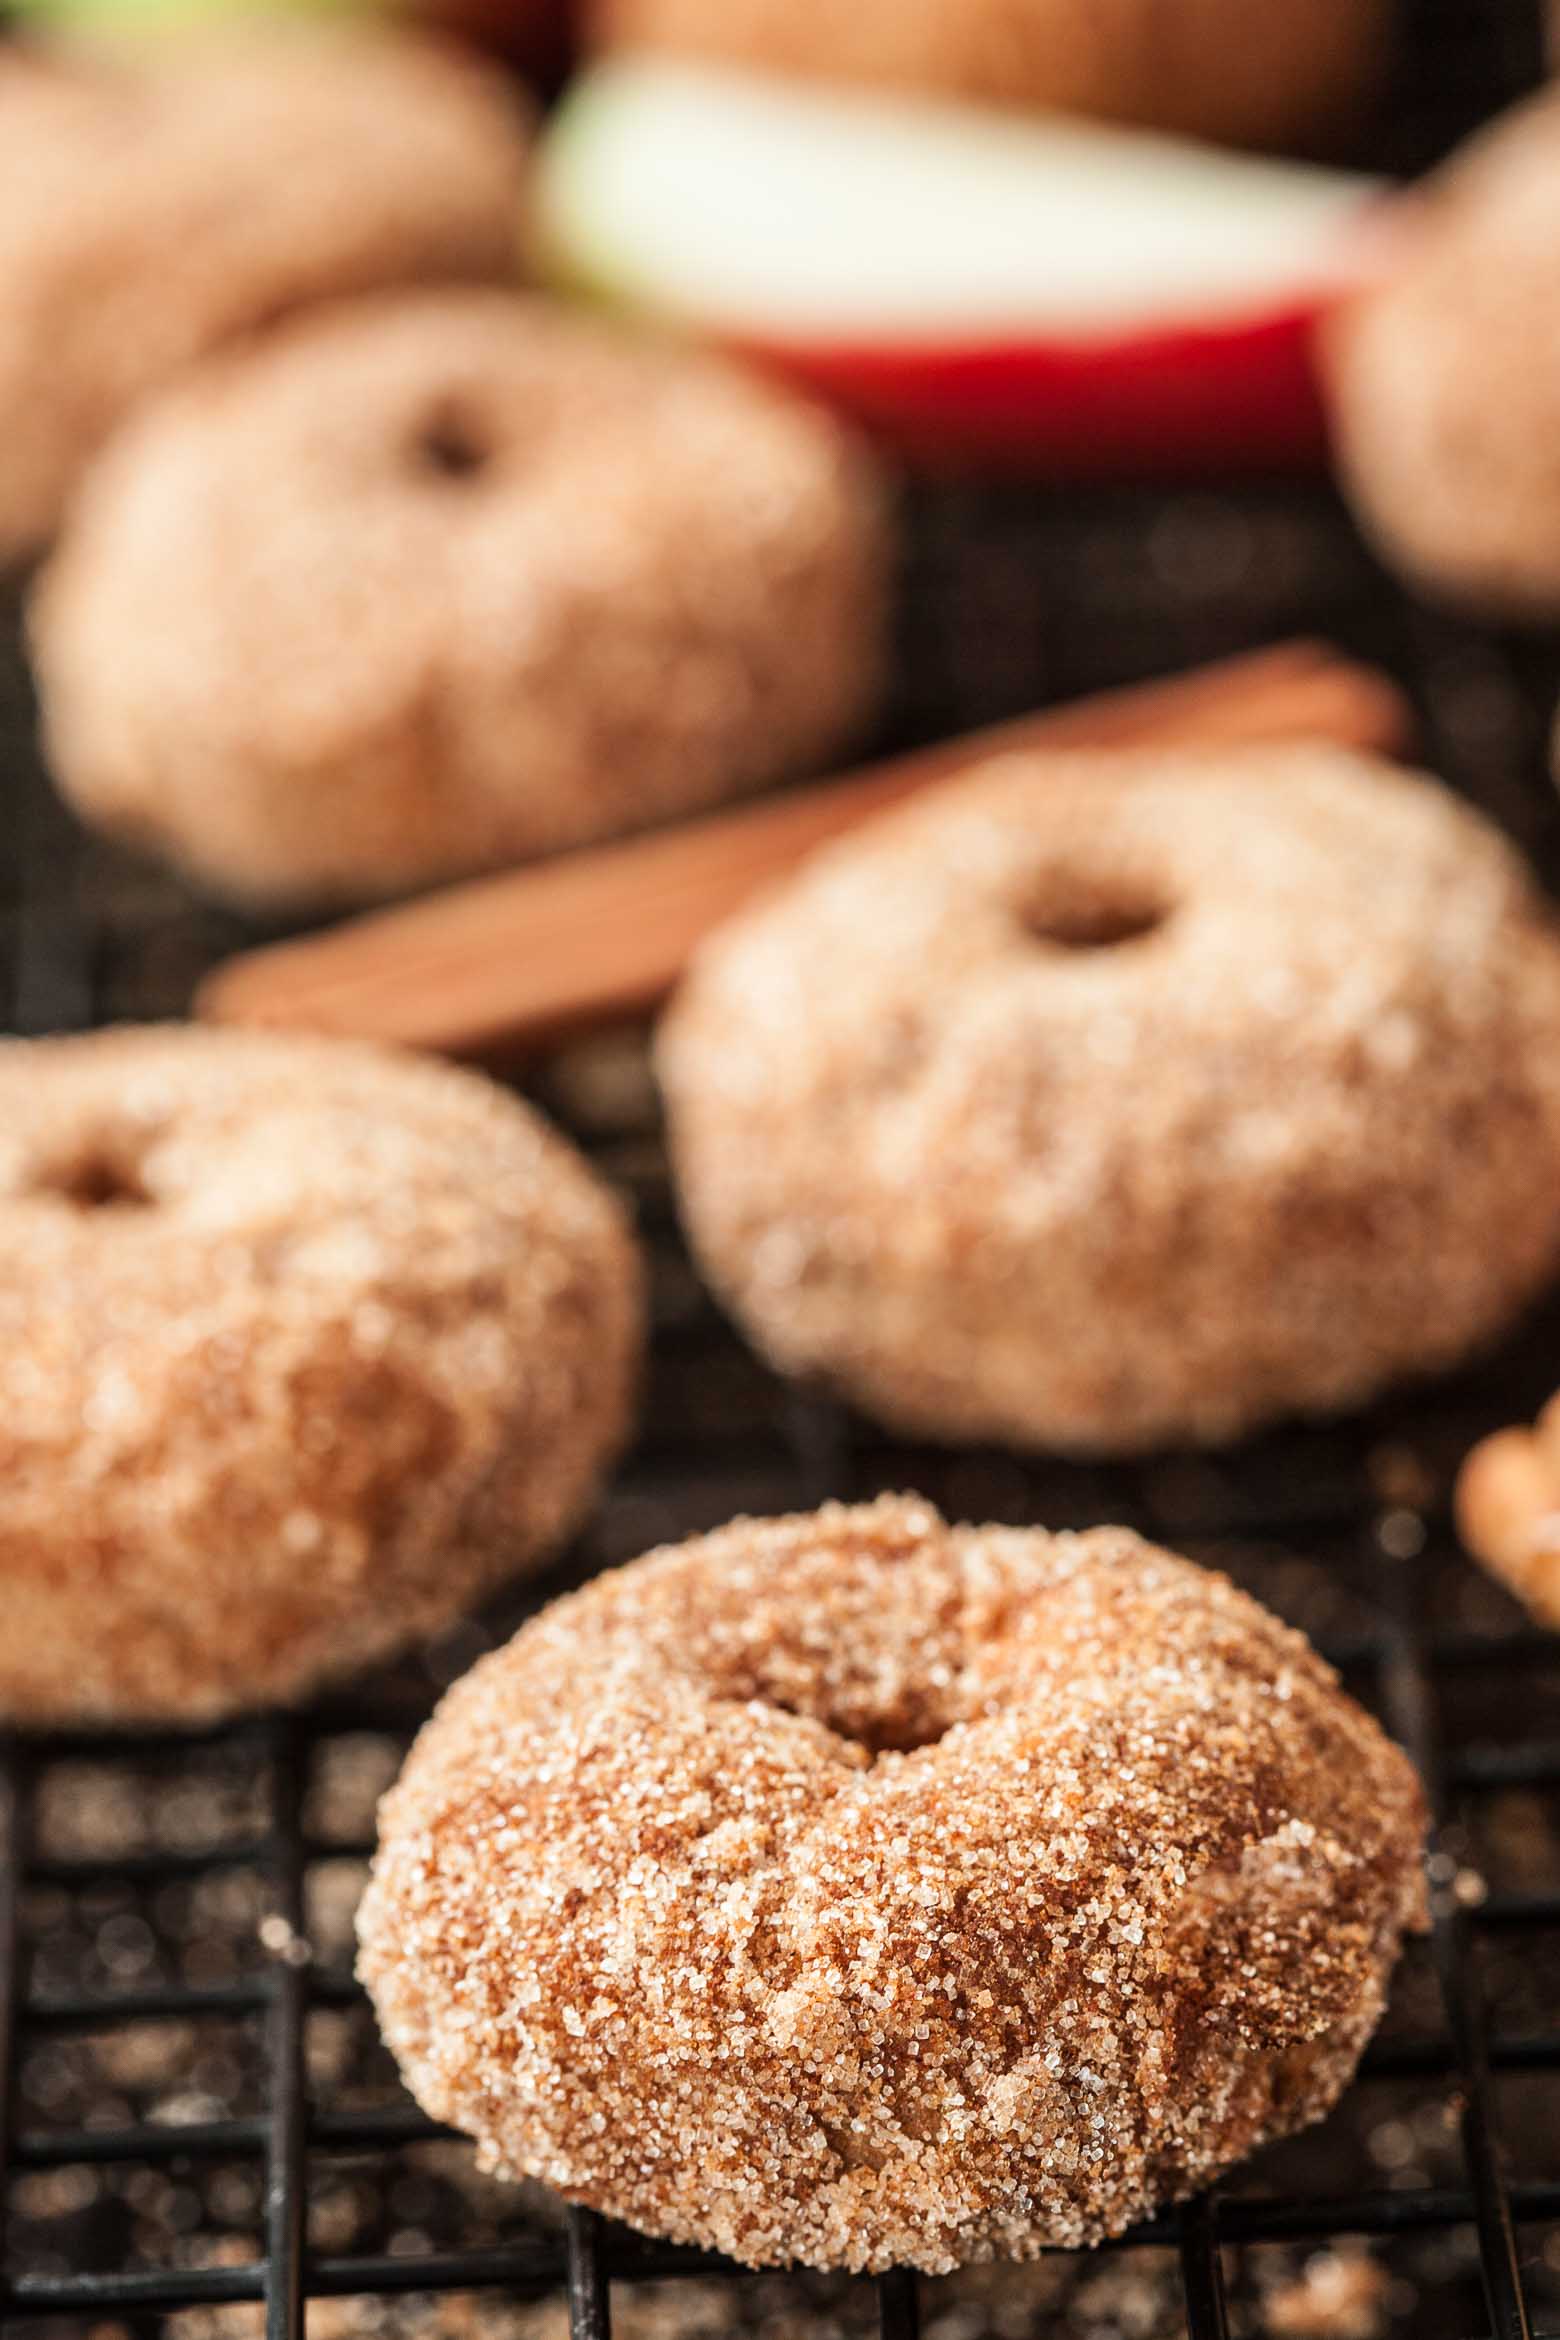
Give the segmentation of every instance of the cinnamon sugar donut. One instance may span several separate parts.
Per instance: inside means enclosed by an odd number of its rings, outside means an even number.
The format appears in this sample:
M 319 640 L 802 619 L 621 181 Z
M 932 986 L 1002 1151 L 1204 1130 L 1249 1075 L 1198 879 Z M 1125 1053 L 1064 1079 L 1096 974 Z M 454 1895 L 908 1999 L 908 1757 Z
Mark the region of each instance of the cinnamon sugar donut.
M 738 66 L 961 96 L 1015 108 L 1058 109 L 1260 147 L 1301 140 L 1333 147 L 1358 117 L 1364 99 L 1379 83 L 1391 48 L 1392 0 L 1173 0 L 929 0 L 746 0 L 592 0 L 597 37 L 613 46 L 710 58 Z
M 1494 611 L 1540 619 L 1560 614 L 1560 292 L 1560 91 L 1550 90 L 1517 108 L 1475 139 L 1414 200 L 1418 214 L 1402 235 L 1395 265 L 1377 286 L 1348 305 L 1324 337 L 1337 449 L 1344 479 L 1360 518 L 1387 558 L 1425 586 Z
M 1232 1437 L 1283 1414 L 1355 1405 L 1399 1376 L 1446 1366 L 1499 1333 L 1560 1263 L 1560 942 L 1516 855 L 1485 821 L 1433 782 L 1324 745 L 1005 760 L 858 833 L 707 945 L 664 1028 L 658 1052 L 684 1213 L 705 1267 L 762 1350 L 786 1372 L 821 1375 L 883 1420 L 924 1434 L 1106 1452 Z
M 297 1695 L 450 1621 L 556 1544 L 580 1517 L 625 1431 L 640 1335 L 639 1270 L 620 1212 L 583 1164 L 524 1107 L 475 1075 L 347 1044 L 168 1027 L 0 1047 L 0 1566 L 6 1625 L 0 1644 L 0 1719 L 10 1723 L 196 1721 Z
M 426 278 L 506 277 L 515 271 L 527 140 L 524 121 L 505 83 L 490 69 L 414 36 L 359 24 L 190 38 L 132 60 L 0 43 L 0 555 L 25 552 L 51 533 L 85 461 L 127 410 L 208 350 L 320 298 Z
M 410 2086 L 429 2113 L 474 2132 L 485 2167 L 538 2178 L 604 2213 L 753 2263 L 930 2270 L 1100 2240 L 1333 2105 L 1376 2022 L 1403 1931 L 1421 1922 L 1422 1798 L 1410 1767 L 1301 1638 L 1220 1578 L 1111 1527 L 1076 1535 L 947 1525 L 922 1501 L 892 1497 L 869 1507 L 734 1525 L 609 1574 L 545 1611 L 448 1694 L 381 1808 L 379 1853 L 360 1914 L 361 1972 Z
M 300 325 L 258 354 L 208 368 L 125 431 L 92 473 L 35 605 L 34 630 L 49 745 L 59 782 L 84 815 L 161 848 L 222 893 L 255 900 L 362 896 L 615 833 L 752 788 L 835 747 L 871 706 L 883 664 L 886 546 L 877 479 L 854 444 L 823 412 L 716 361 L 647 341 L 542 302 L 469 290 L 370 302 Z

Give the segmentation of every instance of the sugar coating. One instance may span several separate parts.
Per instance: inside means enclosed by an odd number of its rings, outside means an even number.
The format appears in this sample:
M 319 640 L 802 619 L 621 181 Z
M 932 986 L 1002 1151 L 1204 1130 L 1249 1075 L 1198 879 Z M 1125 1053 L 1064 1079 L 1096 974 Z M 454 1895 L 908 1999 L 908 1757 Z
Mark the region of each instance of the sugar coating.
M 92 474 L 33 612 L 51 761 L 81 812 L 157 845 L 222 892 L 253 898 L 369 894 L 626 830 L 757 786 L 834 748 L 871 707 L 883 672 L 887 528 L 876 469 L 837 424 L 802 400 L 727 366 L 532 299 L 467 289 L 341 307 L 190 381 L 121 437 Z
M 421 278 L 499 278 L 515 272 L 529 125 L 501 75 L 450 48 L 366 23 L 201 35 L 112 61 L 72 48 L 6 44 L 0 58 L 0 556 L 26 551 L 52 532 L 84 463 L 123 414 L 205 352 L 308 302 Z
M 620 1210 L 587 1169 L 529 1110 L 475 1075 L 342 1043 L 166 1027 L 0 1046 L 0 1561 L 7 1629 L 0 1639 L 0 1717 L 13 1722 L 196 1720 L 288 1698 L 444 1624 L 556 1543 L 579 1518 L 625 1433 L 641 1339 L 640 1269 Z
M 1554 1271 L 1560 1250 L 1560 944 L 1520 861 L 1492 827 L 1432 781 L 1310 744 L 1222 752 L 1012 758 L 857 834 L 707 944 L 662 1030 L 659 1058 L 682 1206 L 702 1263 L 761 1349 L 786 1371 L 821 1374 L 872 1413 L 922 1434 L 1106 1452 L 1229 1438 L 1280 1415 L 1356 1404 L 1399 1376 L 1449 1365 L 1500 1332 Z M 1149 930 L 1102 948 L 1076 947 L 1125 925 Z
M 797 1518 L 743 1521 L 610 1574 L 545 1611 L 448 1694 L 380 1809 L 380 1847 L 360 1916 L 361 1972 L 410 2086 L 429 2113 L 473 2132 L 485 2167 L 535 2179 L 642 2228 L 765 2264 L 927 2269 L 1099 2240 L 1332 2105 L 1376 2020 L 1403 1930 L 1421 1923 L 1422 1796 L 1410 1767 L 1303 1641 L 1228 1583 L 1115 1528 L 1075 1534 L 947 1526 L 926 1502 L 902 1496 Z
M 1336 441 L 1347 486 L 1362 520 L 1388 558 L 1430 587 L 1496 611 L 1537 618 L 1560 615 L 1560 468 L 1553 459 L 1560 404 L 1560 98 L 1553 90 L 1509 111 L 1410 199 L 1415 206 L 1389 270 L 1343 310 L 1324 338 Z

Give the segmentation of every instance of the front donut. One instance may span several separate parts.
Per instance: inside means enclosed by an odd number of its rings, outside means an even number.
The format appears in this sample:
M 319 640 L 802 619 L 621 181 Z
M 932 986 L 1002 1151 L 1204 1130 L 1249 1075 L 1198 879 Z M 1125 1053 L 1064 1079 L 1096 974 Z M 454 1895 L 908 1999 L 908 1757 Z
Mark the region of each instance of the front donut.
M 410 2085 L 429 2113 L 473 2132 L 490 2169 L 533 2178 L 647 2230 L 763 2264 L 930 2270 L 1104 2238 L 1333 2105 L 1377 2020 L 1403 1932 L 1421 1923 L 1422 1798 L 1411 1768 L 1304 1642 L 1229 1584 L 1116 1528 L 1076 1535 L 947 1526 L 925 1502 L 888 1497 L 871 1506 L 731 1526 L 608 1575 L 544 1612 L 447 1695 L 381 1809 L 381 1845 L 360 1917 L 361 1972 Z

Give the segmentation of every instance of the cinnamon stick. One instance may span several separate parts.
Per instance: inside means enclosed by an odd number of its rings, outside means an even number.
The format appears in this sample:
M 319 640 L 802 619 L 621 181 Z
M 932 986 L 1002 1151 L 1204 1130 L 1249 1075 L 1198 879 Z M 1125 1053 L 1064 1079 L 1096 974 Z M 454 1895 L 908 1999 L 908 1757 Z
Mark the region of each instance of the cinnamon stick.
M 464 1056 L 512 1055 L 588 1028 L 649 1013 L 671 992 L 701 940 L 746 900 L 784 875 L 813 850 L 888 807 L 993 755 L 1009 750 L 1254 742 L 1309 735 L 1384 753 L 1402 753 L 1411 731 L 1408 709 L 1392 682 L 1323 645 L 1296 641 L 1169 679 L 1120 689 L 1030 715 L 822 783 L 738 806 L 687 824 L 455 886 L 305 937 L 242 954 L 214 971 L 198 994 L 197 1012 L 209 1020 L 347 1034 Z

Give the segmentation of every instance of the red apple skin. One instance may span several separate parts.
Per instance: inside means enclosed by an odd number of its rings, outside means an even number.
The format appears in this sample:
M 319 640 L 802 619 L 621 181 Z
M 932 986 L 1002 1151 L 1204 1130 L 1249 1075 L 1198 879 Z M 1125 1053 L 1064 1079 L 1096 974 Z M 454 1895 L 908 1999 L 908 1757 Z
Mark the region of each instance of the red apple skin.
M 1314 353 L 1316 330 L 1329 301 L 1301 296 L 1267 314 L 1198 328 L 1176 326 L 1083 343 L 864 345 L 739 342 L 738 352 L 784 372 L 850 414 L 922 467 L 980 468 L 1015 476 L 1079 478 L 1157 474 L 1190 475 L 1320 467 L 1327 459 L 1328 433 Z

